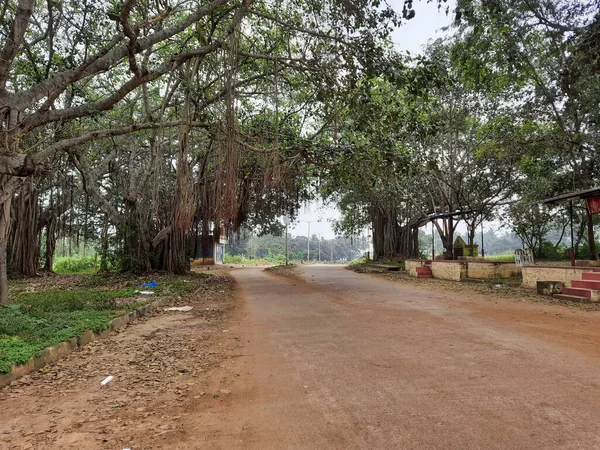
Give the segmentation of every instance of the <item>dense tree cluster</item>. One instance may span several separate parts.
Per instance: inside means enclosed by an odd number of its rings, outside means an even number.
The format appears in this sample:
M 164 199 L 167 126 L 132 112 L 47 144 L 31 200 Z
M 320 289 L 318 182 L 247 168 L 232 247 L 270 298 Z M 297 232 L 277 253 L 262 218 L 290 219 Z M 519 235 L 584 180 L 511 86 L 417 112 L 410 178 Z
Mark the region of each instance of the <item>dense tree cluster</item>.
M 327 194 L 341 205 L 343 215 L 339 228 L 352 233 L 363 227 L 373 227 L 375 256 L 418 256 L 417 229 L 432 219 L 441 238 L 446 255 L 451 258 L 457 220 L 467 224 L 469 244 L 473 242 L 477 227 L 483 220 L 500 219 L 510 226 L 538 256 L 545 256 L 545 237 L 550 230 L 559 229 L 563 238 L 569 220 L 568 203 L 549 210 L 536 202 L 562 193 L 595 187 L 600 179 L 599 127 L 600 81 L 598 70 L 599 55 L 593 36 L 598 36 L 599 2 L 563 0 L 511 0 L 500 2 L 460 0 L 457 4 L 454 26 L 448 40 L 433 42 L 428 46 L 425 58 L 414 63 L 410 72 L 413 82 L 406 83 L 388 74 L 361 80 L 348 95 L 354 103 L 340 113 L 338 139 L 342 164 L 324 170 L 322 175 Z M 587 214 L 584 202 L 574 204 L 574 247 L 584 244 L 595 258 L 594 217 Z
M 523 199 L 509 211 L 514 228 L 529 245 L 536 247 L 544 231 L 525 223 L 524 205 L 556 192 L 593 186 L 598 182 L 598 103 L 600 99 L 598 53 L 598 2 L 562 0 L 460 0 L 452 7 L 439 0 L 440 13 L 451 13 L 455 20 L 452 39 L 432 44 L 425 55 L 412 59 L 395 51 L 388 39 L 392 29 L 418 13 L 418 5 L 406 0 L 398 12 L 382 1 L 196 0 L 49 1 L 0 0 L 0 302 L 7 302 L 7 269 L 29 277 L 52 268 L 57 242 L 65 238 L 73 249 L 95 247 L 104 267 L 137 272 L 153 270 L 184 272 L 197 248 L 209 246 L 209 234 L 233 234 L 244 226 L 264 232 L 282 230 L 277 217 L 294 215 L 301 203 L 317 193 L 338 202 L 343 213 L 338 232 L 352 234 L 365 227 L 371 227 L 376 257 L 419 254 L 419 228 L 435 213 L 441 217 L 434 223 L 449 253 L 457 220 L 467 221 L 471 242 L 478 224 L 496 214 L 498 205 Z M 590 238 L 594 223 L 591 218 L 577 231 L 578 242 Z M 563 222 L 564 214 L 540 215 L 532 221 Z

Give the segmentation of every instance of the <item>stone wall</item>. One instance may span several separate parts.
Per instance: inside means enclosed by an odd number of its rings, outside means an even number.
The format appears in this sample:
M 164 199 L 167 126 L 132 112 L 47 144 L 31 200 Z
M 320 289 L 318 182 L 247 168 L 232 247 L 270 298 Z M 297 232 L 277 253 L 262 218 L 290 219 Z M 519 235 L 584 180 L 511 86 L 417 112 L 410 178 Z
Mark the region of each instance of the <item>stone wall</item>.
M 424 260 L 405 260 L 405 269 L 410 276 L 417 277 L 417 275 L 416 268 L 424 266 L 426 261 Z
M 600 271 L 600 269 L 589 267 L 578 267 L 566 266 L 562 267 L 554 266 L 540 266 L 532 265 L 530 266 L 524 266 L 522 270 L 523 280 L 523 287 L 534 289 L 536 289 L 538 281 L 554 281 L 561 282 L 568 286 L 570 281 L 581 280 L 583 272 L 596 271 Z
M 490 278 L 509 278 L 518 275 L 520 271 L 520 267 L 511 262 L 468 262 L 468 278 L 479 278 L 483 279 Z
M 465 262 L 457 261 L 434 261 L 431 265 L 432 271 L 434 278 L 456 281 L 459 281 L 467 277 L 467 265 Z

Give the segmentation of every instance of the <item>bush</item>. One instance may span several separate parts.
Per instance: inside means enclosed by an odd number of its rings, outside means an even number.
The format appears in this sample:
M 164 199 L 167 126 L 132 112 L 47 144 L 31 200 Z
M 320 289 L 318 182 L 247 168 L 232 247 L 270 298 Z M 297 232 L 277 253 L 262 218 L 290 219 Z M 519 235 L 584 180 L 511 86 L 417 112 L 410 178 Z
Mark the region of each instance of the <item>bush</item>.
M 547 241 L 543 241 L 542 246 L 541 254 L 538 256 L 542 259 L 553 260 L 557 261 L 560 260 L 564 260 L 569 258 L 567 249 L 566 245 L 561 243 L 557 247 L 551 242 Z
M 99 268 L 99 264 L 95 256 L 91 256 L 89 257 L 62 257 L 56 258 L 53 269 L 56 273 L 63 274 L 72 274 L 95 273 Z

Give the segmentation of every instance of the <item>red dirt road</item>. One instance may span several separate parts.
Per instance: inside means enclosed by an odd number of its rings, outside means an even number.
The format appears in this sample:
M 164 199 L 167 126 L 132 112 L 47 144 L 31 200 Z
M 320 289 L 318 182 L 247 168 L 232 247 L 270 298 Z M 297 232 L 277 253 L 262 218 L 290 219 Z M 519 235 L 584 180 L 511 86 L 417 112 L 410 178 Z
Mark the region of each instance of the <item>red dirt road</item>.
M 226 283 L 178 301 L 196 307 L 191 313 L 161 313 L 148 318 L 103 341 L 97 341 L 61 363 L 0 392 L 0 449 L 17 449 L 320 449 L 600 449 L 600 313 L 474 293 L 450 292 L 415 281 L 393 282 L 331 266 L 309 266 L 298 269 L 301 279 L 272 275 L 257 267 L 231 271 L 238 282 L 235 300 Z M 104 388 L 98 384 L 107 373 L 118 376 Z
M 196 448 L 313 449 L 600 449 L 600 364 L 600 314 L 569 308 L 439 291 L 385 281 L 332 266 L 308 266 L 300 269 L 305 281 L 271 275 L 257 268 L 234 271 L 249 310 L 237 327 L 250 341 L 236 363 L 241 374 L 228 401 L 216 405 L 193 419 L 202 437 Z

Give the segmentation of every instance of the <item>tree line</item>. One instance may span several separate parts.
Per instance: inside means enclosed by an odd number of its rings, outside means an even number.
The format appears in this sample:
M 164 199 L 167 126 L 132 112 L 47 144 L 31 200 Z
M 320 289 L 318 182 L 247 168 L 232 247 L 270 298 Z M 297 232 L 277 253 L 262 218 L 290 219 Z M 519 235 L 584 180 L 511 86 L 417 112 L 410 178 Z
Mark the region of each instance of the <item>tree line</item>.
M 570 203 L 548 208 L 539 202 L 559 194 L 596 187 L 600 177 L 599 126 L 600 78 L 598 45 L 600 25 L 599 2 L 563 0 L 534 1 L 516 0 L 497 2 L 459 0 L 454 21 L 447 38 L 429 43 L 423 57 L 413 61 L 410 82 L 400 82 L 393 70 L 377 77 L 363 78 L 346 93 L 347 103 L 336 112 L 335 152 L 321 153 L 322 181 L 325 196 L 340 205 L 343 217 L 338 223 L 338 231 L 352 233 L 364 228 L 372 229 L 376 257 L 418 257 L 419 253 L 418 229 L 433 222 L 447 258 L 452 258 L 457 221 L 466 223 L 468 243 L 473 245 L 478 228 L 483 221 L 501 220 L 538 256 L 545 254 L 546 234 L 556 229 L 570 240 Z M 596 258 L 594 231 L 598 218 L 587 213 L 585 202 L 573 202 L 573 246 Z
M 319 194 L 339 204 L 343 214 L 336 230 L 349 236 L 366 227 L 372 230 L 375 257 L 419 255 L 419 229 L 432 214 L 449 214 L 433 222 L 449 253 L 458 220 L 466 221 L 471 242 L 481 221 L 493 218 L 499 204 L 511 204 L 507 221 L 534 249 L 546 223 L 564 223 L 564 210 L 547 213 L 533 203 L 546 195 L 595 185 L 598 179 L 598 1 L 542 0 L 511 0 L 504 2 L 460 0 L 452 7 L 439 0 L 440 14 L 450 14 L 454 21 L 452 39 L 433 43 L 424 55 L 415 57 L 394 50 L 389 32 L 418 14 L 418 4 L 405 0 L 399 12 L 378 0 L 341 1 L 217 0 L 172 2 L 168 0 L 70 1 L 0 0 L 0 303 L 8 302 L 7 271 L 31 277 L 52 268 L 58 239 L 97 248 L 102 267 L 134 272 L 162 270 L 178 273 L 188 270 L 195 248 L 210 246 L 209 235 L 234 234 L 245 226 L 259 233 L 281 233 L 280 215 L 294 216 L 301 204 Z M 576 204 L 578 242 L 589 242 L 594 223 Z

